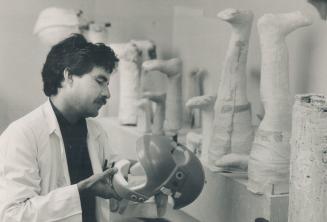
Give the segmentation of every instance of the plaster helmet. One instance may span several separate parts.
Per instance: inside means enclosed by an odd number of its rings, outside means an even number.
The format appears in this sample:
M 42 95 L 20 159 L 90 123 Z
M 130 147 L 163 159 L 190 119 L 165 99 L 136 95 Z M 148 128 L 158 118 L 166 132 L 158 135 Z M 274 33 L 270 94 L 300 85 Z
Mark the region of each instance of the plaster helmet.
M 137 202 L 143 202 L 155 195 L 161 192 L 172 197 L 174 201 L 174 209 L 179 209 L 188 205 L 194 201 L 199 195 L 203 188 L 205 179 L 204 175 L 204 171 L 200 161 L 191 151 L 184 146 L 177 143 L 168 137 L 159 135 L 145 135 L 138 140 L 136 146 L 138 161 L 131 169 L 129 160 L 121 160 L 115 165 L 119 171 L 113 177 L 113 186 L 118 195 L 122 198 Z M 143 175 L 143 179 L 139 180 L 135 183 L 127 180 L 126 176 L 130 171 L 133 175 L 133 171 L 138 171 L 137 175 Z

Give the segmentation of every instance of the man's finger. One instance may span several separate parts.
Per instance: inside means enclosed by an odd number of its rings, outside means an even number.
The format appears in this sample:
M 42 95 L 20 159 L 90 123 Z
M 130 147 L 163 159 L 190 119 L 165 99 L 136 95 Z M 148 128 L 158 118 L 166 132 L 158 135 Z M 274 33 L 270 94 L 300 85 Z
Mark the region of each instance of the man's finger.
M 125 211 L 128 205 L 129 201 L 125 199 L 124 199 L 120 201 L 119 204 L 119 208 L 118 212 L 119 214 L 123 214 Z
M 106 179 L 114 175 L 118 171 L 117 168 L 114 167 L 112 168 L 107 169 L 101 173 L 101 178 L 105 178 Z
M 117 168 L 110 168 L 106 170 L 101 173 L 93 175 L 93 182 L 95 182 L 105 179 L 109 178 L 108 177 L 113 175 L 118 171 Z

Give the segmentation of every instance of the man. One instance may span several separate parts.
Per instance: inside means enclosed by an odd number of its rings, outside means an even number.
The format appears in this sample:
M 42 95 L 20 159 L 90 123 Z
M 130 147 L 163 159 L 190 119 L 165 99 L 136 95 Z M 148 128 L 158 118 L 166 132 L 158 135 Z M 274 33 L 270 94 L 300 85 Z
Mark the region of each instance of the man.
M 119 198 L 112 188 L 109 177 L 115 173 L 115 169 L 111 168 L 106 170 L 106 163 L 112 162 L 116 157 L 107 146 L 107 136 L 101 128 L 94 120 L 85 118 L 97 116 L 99 110 L 110 96 L 108 86 L 111 73 L 115 67 L 118 60 L 113 51 L 103 44 L 94 44 L 87 42 L 83 36 L 76 34 L 64 40 L 53 47 L 48 55 L 42 71 L 42 76 L 45 95 L 49 97 L 48 101 L 30 113 L 11 124 L 3 133 L 0 138 L 0 222 L 13 222 L 80 221 L 86 222 L 103 221 L 109 221 L 109 198 Z

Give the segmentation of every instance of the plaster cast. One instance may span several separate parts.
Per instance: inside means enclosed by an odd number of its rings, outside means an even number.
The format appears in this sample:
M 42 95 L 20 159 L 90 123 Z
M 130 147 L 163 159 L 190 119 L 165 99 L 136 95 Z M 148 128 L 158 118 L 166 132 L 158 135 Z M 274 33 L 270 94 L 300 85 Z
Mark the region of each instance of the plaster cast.
M 193 97 L 200 96 L 204 94 L 204 77 L 206 73 L 203 68 L 195 68 L 190 71 L 188 76 L 186 89 L 187 91 L 188 97 L 187 95 L 187 100 Z M 185 116 L 187 126 L 191 128 L 197 128 L 201 127 L 201 114 L 199 109 L 189 109 L 187 106 Z
M 80 33 L 79 26 L 79 21 L 78 16 L 76 11 L 72 9 L 67 9 L 54 7 L 50 7 L 41 11 L 35 24 L 33 33 L 37 35 L 43 43 L 47 45 L 52 46 L 56 44 L 62 40 L 66 38 L 73 33 Z
M 298 95 L 293 110 L 292 135 L 291 145 L 290 172 L 289 214 L 288 222 L 322 222 L 327 221 L 326 205 L 327 201 L 327 158 L 327 116 L 326 112 L 327 108 L 327 100 L 325 96 L 319 95 Z
M 152 133 L 154 135 L 164 135 L 164 124 L 166 108 L 166 93 L 146 92 L 144 92 L 142 97 L 148 99 L 156 104 L 156 106 L 153 118 Z
M 188 100 L 186 104 L 186 107 L 193 110 L 193 109 L 197 109 L 201 110 L 202 128 L 202 134 L 201 155 L 201 160 L 202 162 L 207 164 L 208 162 L 208 152 L 210 147 L 210 143 L 212 135 L 213 125 L 214 115 L 214 111 L 213 107 L 216 100 L 216 96 L 205 95 L 205 96 L 194 97 Z
M 225 155 L 230 153 L 245 154 L 249 154 L 253 138 L 253 129 L 251 119 L 251 114 L 250 105 L 247 98 L 246 83 L 246 68 L 249 40 L 253 18 L 253 13 L 247 10 L 227 9 L 217 14 L 220 19 L 228 23 L 232 26 L 232 33 L 224 63 L 217 95 L 217 99 L 215 103 L 215 107 L 213 131 L 209 147 L 208 163 L 210 169 L 215 171 L 226 170 L 224 167 L 218 167 L 214 163 Z
M 89 28 L 86 35 L 87 35 L 88 42 L 89 41 L 95 44 L 96 43 L 107 43 L 108 39 L 108 28 L 110 27 L 110 23 L 101 24 L 99 23 L 92 23 L 87 27 Z
M 190 131 L 186 135 L 186 147 L 190 150 L 198 157 L 202 156 L 201 155 L 202 149 L 201 151 L 202 141 L 203 136 L 198 133 Z
M 167 60 L 151 60 L 145 61 L 142 65 L 142 67 L 145 72 L 154 71 L 158 71 L 164 74 L 168 77 L 167 94 L 166 107 L 165 128 L 169 133 L 173 134 L 177 134 L 177 132 L 182 126 L 182 94 L 181 79 L 181 75 L 182 61 L 178 58 Z
M 289 90 L 289 82 L 288 51 L 285 38 L 288 34 L 301 27 L 309 25 L 312 22 L 305 16 L 300 11 L 282 14 L 266 14 L 258 20 L 258 29 L 261 47 L 262 61 L 260 93 L 265 112 L 264 117 L 260 124 L 256 133 L 249 161 L 248 174 L 249 178 L 248 189 L 256 193 L 261 193 L 274 184 L 288 184 L 289 174 L 289 153 L 290 147 L 289 143 L 291 124 L 291 104 Z
M 131 40 L 130 42 L 135 45 L 140 50 L 141 54 L 141 58 L 142 62 L 147 61 L 145 60 L 150 60 L 158 58 L 157 57 L 156 50 L 156 46 L 154 42 L 150 40 Z
M 137 103 L 139 96 L 139 69 L 137 64 L 140 58 L 138 49 L 134 44 L 130 43 L 125 43 L 121 44 L 112 44 L 110 45 L 118 56 L 120 60 L 118 66 L 118 72 L 120 76 L 120 96 L 118 116 L 119 122 L 124 125 L 136 125 L 137 121 Z
M 137 103 L 138 108 L 137 123 L 137 130 L 142 133 L 144 134 L 147 133 L 151 133 L 151 115 L 152 113 L 150 100 L 149 99 L 143 98 L 144 99 L 139 99 Z

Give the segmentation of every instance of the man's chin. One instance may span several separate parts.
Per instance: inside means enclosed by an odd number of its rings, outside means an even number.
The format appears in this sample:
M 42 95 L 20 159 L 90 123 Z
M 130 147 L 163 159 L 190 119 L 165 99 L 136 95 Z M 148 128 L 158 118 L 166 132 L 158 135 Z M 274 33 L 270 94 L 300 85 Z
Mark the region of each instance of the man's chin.
M 90 112 L 89 112 L 87 117 L 97 117 L 99 114 L 99 110 L 94 111 Z

